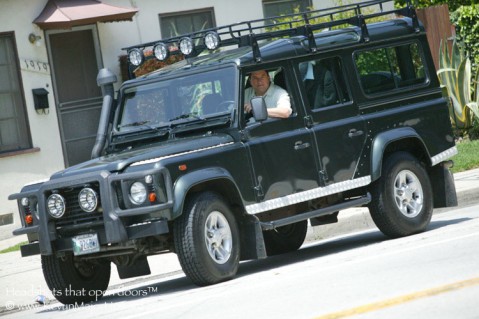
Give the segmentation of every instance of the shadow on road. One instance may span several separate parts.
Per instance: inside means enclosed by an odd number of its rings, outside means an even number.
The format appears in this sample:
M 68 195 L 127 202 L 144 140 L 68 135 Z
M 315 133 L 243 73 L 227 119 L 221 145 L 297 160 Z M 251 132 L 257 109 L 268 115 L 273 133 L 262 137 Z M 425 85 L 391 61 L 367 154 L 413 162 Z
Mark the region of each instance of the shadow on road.
M 390 239 L 376 229 L 371 230 L 350 235 L 314 242 L 309 244 L 298 251 L 281 255 L 269 257 L 267 259 L 242 262 L 239 268 L 236 278 L 248 276 L 258 273 L 293 264 L 342 252 L 383 242 Z M 185 291 L 197 288 L 184 274 L 176 273 L 175 278 L 168 279 L 164 280 L 165 275 L 153 276 L 147 278 L 150 284 L 131 289 L 116 289 L 112 295 L 111 291 L 99 301 L 89 304 L 88 306 L 107 303 L 109 304 L 147 297 L 158 296 Z M 461 223 L 470 220 L 470 218 L 458 218 L 460 219 L 432 221 L 428 229 L 429 231 L 438 229 L 447 226 Z M 46 309 L 40 312 L 47 312 L 64 311 L 56 307 L 51 309 Z M 150 283 L 158 277 L 159 282 L 155 284 Z

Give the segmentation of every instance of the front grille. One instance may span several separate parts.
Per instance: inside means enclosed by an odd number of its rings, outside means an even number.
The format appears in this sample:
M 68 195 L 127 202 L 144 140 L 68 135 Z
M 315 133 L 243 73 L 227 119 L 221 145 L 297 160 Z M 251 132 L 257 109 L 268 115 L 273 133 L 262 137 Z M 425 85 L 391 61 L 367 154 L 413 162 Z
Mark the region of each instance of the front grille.
M 93 223 L 95 224 L 99 223 L 103 221 L 103 215 L 102 213 L 99 186 L 97 182 L 93 184 L 89 184 L 88 187 L 92 188 L 97 194 L 99 198 L 99 202 L 95 211 L 91 212 L 86 212 L 82 210 L 79 204 L 78 199 L 79 192 L 84 188 L 84 186 L 76 187 L 66 189 L 62 189 L 58 192 L 65 198 L 66 204 L 66 210 L 64 215 L 60 219 L 56 220 L 56 228 L 62 228 L 70 226 L 79 226 L 85 224 L 89 225 Z

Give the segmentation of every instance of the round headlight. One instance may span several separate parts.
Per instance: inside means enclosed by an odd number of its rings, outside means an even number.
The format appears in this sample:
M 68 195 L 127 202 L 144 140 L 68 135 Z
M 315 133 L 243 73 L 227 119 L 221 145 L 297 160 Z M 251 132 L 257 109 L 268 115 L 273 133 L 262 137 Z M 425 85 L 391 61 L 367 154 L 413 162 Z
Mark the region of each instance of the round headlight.
M 185 37 L 181 39 L 179 43 L 180 50 L 184 55 L 188 55 L 192 53 L 194 45 L 193 46 L 193 41 L 192 39 L 188 37 Z
M 145 202 L 145 201 L 147 197 L 147 192 L 146 188 L 144 184 L 139 182 L 134 182 L 130 187 L 130 199 L 133 204 L 139 205 Z
M 154 46 L 153 51 L 156 58 L 161 61 L 165 60 L 168 56 L 168 50 L 167 46 L 163 43 L 159 43 Z
M 89 188 L 85 188 L 80 191 L 80 192 L 78 196 L 78 200 L 81 208 L 86 212 L 91 212 L 95 210 L 97 206 L 98 202 L 98 198 L 97 194 L 93 189 Z
M 204 43 L 206 47 L 210 50 L 212 50 L 217 49 L 220 43 L 220 39 L 218 34 L 215 32 L 210 31 L 210 32 L 207 33 L 204 38 Z
M 50 215 L 55 218 L 59 218 L 63 216 L 65 212 L 66 207 L 65 202 L 65 200 L 61 195 L 57 194 L 53 194 L 48 197 L 47 201 L 47 205 L 48 209 Z
M 137 48 L 133 48 L 135 49 L 131 49 L 128 53 L 128 58 L 131 64 L 135 65 L 133 66 L 138 66 L 142 64 L 144 60 L 144 56 L 143 51 Z

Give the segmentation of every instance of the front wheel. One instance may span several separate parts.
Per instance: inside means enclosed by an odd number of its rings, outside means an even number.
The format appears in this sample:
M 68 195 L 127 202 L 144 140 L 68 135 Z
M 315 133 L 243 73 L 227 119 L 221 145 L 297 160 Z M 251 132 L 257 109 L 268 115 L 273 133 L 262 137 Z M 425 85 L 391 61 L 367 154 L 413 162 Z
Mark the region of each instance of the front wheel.
M 393 238 L 406 236 L 424 231 L 430 222 L 433 210 L 433 199 L 429 177 L 424 167 L 415 157 L 408 153 L 404 152 L 398 152 L 393 154 L 386 159 L 382 169 L 382 175 L 380 179 L 374 183 L 371 189 L 372 200 L 369 205 L 369 209 L 373 220 L 379 229 L 386 235 Z
M 219 195 L 210 192 L 206 192 L 195 195 L 187 201 L 183 214 L 174 222 L 174 241 L 176 252 L 183 270 L 190 279 L 198 286 L 205 286 L 231 279 L 235 276 L 239 265 L 240 253 L 240 244 L 238 228 L 235 218 L 229 207 Z
M 63 304 L 80 304 L 98 300 L 102 297 L 108 286 L 110 278 L 111 266 L 111 262 L 102 260 L 94 261 L 84 261 L 76 258 L 68 252 L 65 256 L 59 257 L 52 255 L 46 256 L 42 255 L 41 258 L 42 267 L 45 280 L 54 297 Z

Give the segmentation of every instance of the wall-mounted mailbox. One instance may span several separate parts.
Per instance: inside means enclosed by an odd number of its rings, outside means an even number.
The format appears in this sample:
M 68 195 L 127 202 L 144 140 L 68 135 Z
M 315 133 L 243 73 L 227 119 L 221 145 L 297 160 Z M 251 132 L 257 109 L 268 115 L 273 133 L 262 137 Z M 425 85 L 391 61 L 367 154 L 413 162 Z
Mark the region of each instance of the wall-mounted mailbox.
M 34 100 L 34 106 L 37 113 L 44 112 L 42 113 L 46 114 L 46 112 L 49 108 L 48 96 L 49 92 L 46 89 L 42 88 L 38 88 L 36 89 L 32 89 L 33 96 Z

